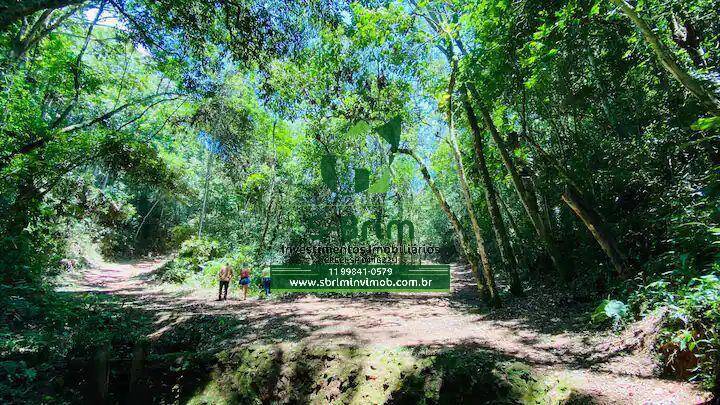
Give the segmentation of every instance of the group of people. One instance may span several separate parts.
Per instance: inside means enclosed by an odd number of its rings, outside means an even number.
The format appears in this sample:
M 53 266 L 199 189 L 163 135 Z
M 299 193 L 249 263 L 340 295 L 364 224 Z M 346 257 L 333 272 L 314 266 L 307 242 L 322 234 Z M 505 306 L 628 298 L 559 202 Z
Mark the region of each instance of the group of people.
M 218 301 L 227 300 L 227 296 L 229 287 L 234 274 L 232 268 L 228 263 L 224 263 L 220 268 L 219 277 L 219 284 Z M 241 270 L 239 283 L 242 287 L 243 293 L 243 300 L 247 300 L 247 294 L 250 283 L 250 275 L 251 271 L 249 267 L 245 267 Z M 266 297 L 270 297 L 270 291 L 271 281 L 270 270 L 267 268 L 263 268 L 261 275 L 262 281 L 262 286 Z

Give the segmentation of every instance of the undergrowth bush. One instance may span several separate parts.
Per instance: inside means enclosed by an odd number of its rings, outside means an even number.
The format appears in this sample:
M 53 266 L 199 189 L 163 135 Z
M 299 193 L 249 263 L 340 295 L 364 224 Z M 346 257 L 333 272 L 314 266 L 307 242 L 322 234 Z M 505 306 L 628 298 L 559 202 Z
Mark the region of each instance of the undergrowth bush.
M 182 243 L 176 257 L 165 265 L 161 273 L 161 278 L 165 281 L 179 283 L 183 282 L 192 275 L 201 271 L 205 263 L 217 258 L 221 255 L 218 241 L 205 238 L 193 237 Z
M 69 359 L 90 359 L 94 348 L 106 345 L 112 347 L 114 355 L 127 357 L 135 343 L 151 331 L 152 318 L 140 312 L 130 312 L 118 305 L 112 297 L 101 295 L 81 295 L 57 293 L 48 288 L 27 284 L 11 286 L 0 285 L 0 403 L 74 403 L 80 393 L 77 383 L 67 379 Z
M 618 330 L 621 328 L 628 316 L 628 306 L 622 302 L 617 300 L 606 300 L 608 299 L 602 301 L 600 305 L 596 309 L 591 316 L 592 323 L 601 324 L 612 322 L 613 329 Z
M 667 308 L 667 315 L 659 337 L 659 344 L 663 347 L 668 348 L 665 361 L 669 364 L 681 352 L 690 352 L 697 360 L 697 366 L 692 370 L 694 379 L 709 387 L 716 383 L 715 375 L 720 355 L 720 263 L 715 263 L 709 273 L 702 275 L 692 275 L 682 267 L 666 273 L 658 280 L 638 289 L 629 298 L 630 305 L 637 314 L 643 315 L 660 308 Z
M 183 242 L 176 257 L 165 265 L 160 274 L 161 280 L 177 283 L 183 283 L 197 287 L 209 287 L 217 284 L 218 275 L 223 264 L 231 266 L 235 274 L 233 283 L 238 281 L 242 267 L 251 267 L 251 246 L 242 246 L 229 252 L 224 251 L 218 241 L 209 239 L 194 237 Z M 253 271 L 251 275 L 251 289 L 255 290 L 259 281 L 259 271 Z

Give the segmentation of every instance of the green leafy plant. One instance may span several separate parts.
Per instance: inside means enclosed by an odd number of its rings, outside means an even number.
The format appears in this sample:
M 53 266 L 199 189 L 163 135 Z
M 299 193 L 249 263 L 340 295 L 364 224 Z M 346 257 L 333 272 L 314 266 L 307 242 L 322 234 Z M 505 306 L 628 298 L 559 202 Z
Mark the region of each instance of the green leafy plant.
M 714 382 L 714 367 L 719 358 L 720 350 L 720 264 L 716 263 L 710 273 L 697 277 L 682 277 L 683 272 L 670 272 L 666 278 L 654 282 L 642 288 L 630 297 L 631 302 L 643 314 L 659 308 L 665 308 L 668 312 L 659 337 L 659 345 L 666 348 L 666 361 L 671 362 L 678 353 L 688 351 L 697 359 L 697 366 L 693 371 L 694 379 L 701 381 L 710 388 Z
M 612 321 L 614 326 L 618 327 L 621 323 L 628 315 L 629 307 L 621 301 L 615 300 L 609 300 L 605 299 L 600 303 L 591 316 L 592 323 L 603 323 L 609 320 Z

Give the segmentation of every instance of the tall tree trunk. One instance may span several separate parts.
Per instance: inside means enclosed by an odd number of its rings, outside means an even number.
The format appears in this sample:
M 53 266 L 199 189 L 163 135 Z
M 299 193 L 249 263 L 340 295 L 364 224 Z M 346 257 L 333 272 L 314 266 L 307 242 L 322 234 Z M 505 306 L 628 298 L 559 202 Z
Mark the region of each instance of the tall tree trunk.
M 497 199 L 497 194 L 487 166 L 484 152 L 482 134 L 477 121 L 477 118 L 468 100 L 466 91 L 463 88 L 463 103 L 468 121 L 470 125 L 474 141 L 474 147 L 476 155 L 476 166 L 485 190 L 486 201 L 496 240 L 504 266 L 511 278 L 511 292 L 516 295 L 522 295 L 522 290 L 518 270 L 518 262 L 513 249 L 504 223 L 501 215 Z
M 482 101 L 477 91 L 472 83 L 468 83 L 467 86 L 475 100 L 478 108 L 481 113 L 485 126 L 489 129 L 491 136 L 497 147 L 504 165 L 510 174 L 514 186 L 533 225 L 537 233 L 544 245 L 552 261 L 554 266 L 563 280 L 567 281 L 572 277 L 571 269 L 562 258 L 555 241 L 550 233 L 541 217 L 537 203 L 536 198 L 530 194 L 526 187 L 524 182 L 497 129 L 488 110 L 483 106 Z
M 618 246 L 613 236 L 606 227 L 604 222 L 594 208 L 584 200 L 581 194 L 571 186 L 567 185 L 565 191 L 562 196 L 563 201 L 568 205 L 583 222 L 611 261 L 617 276 L 623 275 L 625 264 L 625 258 Z
M 275 201 L 275 195 L 273 194 L 273 190 L 271 190 L 271 194 L 269 200 L 268 206 L 266 208 L 265 212 L 265 216 L 263 224 L 263 228 L 258 246 L 257 253 L 257 257 L 262 257 L 263 253 L 264 253 L 266 236 L 268 231 L 270 222 L 272 217 L 273 209 L 273 205 Z
M 158 198 L 157 196 L 156 200 L 149 210 L 143 217 L 141 222 L 136 230 L 135 241 L 137 241 L 140 232 L 143 226 L 147 220 L 149 216 L 153 211 L 160 200 L 159 196 Z
M 566 188 L 562 196 L 563 200 L 583 222 L 610 260 L 614 268 L 616 275 L 623 275 L 626 264 L 626 258 L 619 246 L 615 237 L 600 214 L 589 201 L 578 184 L 555 158 L 547 153 L 537 142 L 528 135 L 524 136 L 528 142 L 548 164 L 554 167 L 565 181 L 567 183 Z
M 512 251 L 517 251 L 518 243 L 521 244 L 525 242 L 522 237 L 518 226 L 512 213 L 500 194 L 497 192 L 496 197 L 500 204 L 501 212 L 504 211 L 511 229 L 514 233 L 517 239 L 517 243 L 512 241 L 508 233 L 509 246 L 514 250 Z M 516 253 L 515 257 L 518 265 L 518 269 L 524 268 L 531 272 L 532 270 L 527 261 L 524 255 L 517 255 Z M 500 219 L 502 222 L 502 214 Z
M 478 270 L 478 258 L 471 249 L 461 223 L 459 219 L 452 210 L 441 192 L 432 179 L 426 166 L 411 149 L 403 148 L 399 148 L 397 152 L 405 154 L 411 157 L 417 162 L 420 167 L 422 175 L 426 183 L 430 188 L 433 194 L 453 226 L 454 233 L 460 245 L 463 254 L 470 263 L 472 272 L 475 279 L 479 294 L 484 300 L 487 295 L 486 286 L 483 274 Z
M 421 14 L 430 27 L 434 30 L 436 35 L 446 37 L 449 43 L 450 43 L 447 49 L 438 45 L 438 47 L 445 55 L 448 59 L 448 63 L 453 63 L 453 42 L 456 44 L 462 56 L 466 56 L 467 53 L 461 39 L 456 37 L 454 39 L 450 33 L 443 29 L 437 18 L 429 14 Z M 552 244 L 546 244 L 555 264 L 558 269 L 564 268 L 559 260 L 559 256 L 555 250 L 554 240 Z M 513 181 L 520 180 L 516 170 L 508 170 L 512 173 L 515 173 L 515 177 Z M 532 222 L 536 224 L 540 216 L 536 215 Z M 417 8 L 417 3 L 415 0 L 410 1 Z M 538 232 L 539 234 L 548 236 L 546 232 Z M 500 143 L 497 148 L 502 149 Z M 564 274 L 564 271 L 560 270 L 560 274 Z M 504 161 L 508 161 L 508 159 L 504 159 Z M 510 161 L 510 165 L 512 165 L 512 161 Z M 537 205 L 535 211 L 537 213 Z M 526 199 L 522 198 L 524 202 Z M 478 102 L 480 101 L 478 97 Z
M 497 307 L 500 306 L 500 301 L 497 291 L 494 278 L 494 272 L 488 256 L 481 230 L 475 214 L 472 198 L 467 181 L 461 154 L 459 150 L 454 128 L 453 105 L 453 96 L 456 77 L 457 63 L 456 59 L 451 59 L 451 73 L 448 90 L 448 100 L 447 117 L 449 134 L 448 138 L 457 167 L 457 171 L 463 197 L 476 241 L 476 252 L 481 262 L 485 281 L 489 295 L 490 305 Z
M 720 100 L 712 88 L 703 84 L 694 78 L 684 69 L 677 62 L 673 54 L 665 46 L 641 16 L 637 12 L 634 7 L 624 0 L 609 0 L 619 7 L 622 12 L 633 22 L 640 31 L 648 44 L 652 49 L 663 67 L 691 93 L 698 99 L 704 108 L 716 115 L 720 115 Z
M 553 263 L 563 278 L 568 279 L 571 275 L 570 269 L 565 262 L 561 260 L 555 242 L 550 235 L 550 231 L 539 214 L 537 202 L 534 195 L 530 196 L 523 182 L 513 164 L 512 159 L 507 151 L 487 110 L 482 106 L 480 97 L 473 84 L 469 82 L 468 87 L 471 93 L 476 100 L 483 115 L 483 119 L 491 134 L 500 152 L 504 164 L 511 175 L 512 180 L 537 233 L 544 242 Z M 617 244 L 609 231 L 601 231 L 597 234 L 603 235 L 598 242 L 605 251 L 604 245 L 612 247 L 612 252 L 608 255 L 617 271 L 616 261 L 623 256 Z M 593 228 L 605 230 L 600 215 L 588 204 L 577 204 L 576 207 L 584 207 L 592 210 L 583 212 L 581 218 L 593 218 L 594 222 Z M 641 29 L 645 35 L 646 31 L 653 37 L 656 44 L 653 48 L 662 50 L 659 41 L 629 5 L 623 0 L 610 0 L 618 4 L 623 3 L 637 19 L 645 29 Z M 558 165 L 561 173 L 577 192 L 571 196 L 583 198 L 578 186 L 562 167 Z M 455 41 L 462 53 L 466 55 L 464 45 L 460 39 L 456 37 Z M 525 137 L 530 140 L 526 127 L 525 117 L 523 125 Z M 535 148 L 542 152 L 541 148 L 535 142 L 531 142 Z M 596 238 L 598 238 L 589 225 L 588 227 Z
M 205 221 L 207 201 L 208 194 L 209 184 L 211 173 L 212 160 L 213 156 L 212 152 L 209 149 L 207 152 L 208 155 L 206 165 L 206 172 L 204 184 L 204 188 L 202 204 L 200 220 L 198 232 L 198 238 L 202 237 L 202 233 Z

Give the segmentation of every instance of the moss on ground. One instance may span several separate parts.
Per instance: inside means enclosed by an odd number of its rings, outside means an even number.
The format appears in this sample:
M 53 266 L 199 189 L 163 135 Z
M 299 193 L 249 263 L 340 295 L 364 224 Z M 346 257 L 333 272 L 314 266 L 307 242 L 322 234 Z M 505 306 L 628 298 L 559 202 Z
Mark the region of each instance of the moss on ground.
M 307 347 L 300 344 L 261 345 L 231 350 L 221 353 L 210 381 L 190 399 L 189 404 L 306 403 L 379 404 L 510 403 L 535 404 L 561 404 L 583 402 L 566 382 L 544 377 L 532 371 L 529 366 L 516 362 L 502 361 L 490 352 L 481 349 L 461 346 L 441 349 L 419 348 L 391 348 Z

